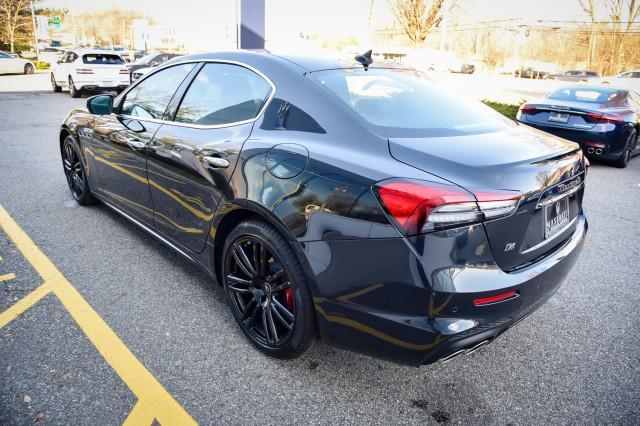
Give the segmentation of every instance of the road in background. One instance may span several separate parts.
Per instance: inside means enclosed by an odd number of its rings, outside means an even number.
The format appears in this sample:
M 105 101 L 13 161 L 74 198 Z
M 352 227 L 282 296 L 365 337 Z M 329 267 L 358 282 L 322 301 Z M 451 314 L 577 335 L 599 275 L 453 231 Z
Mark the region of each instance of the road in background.
M 482 350 L 447 363 L 417 368 L 401 366 L 336 349 L 321 343 L 301 359 L 290 361 L 273 360 L 253 349 L 235 323 L 219 288 L 212 288 L 206 274 L 104 206 L 78 207 L 69 193 L 62 170 L 57 131 L 68 109 L 84 105 L 85 99 L 71 99 L 68 94 L 36 93 L 0 93 L 0 203 L 144 366 L 194 419 L 203 424 L 227 422 L 238 424 L 319 423 L 420 424 L 442 422 L 477 424 L 613 423 L 639 424 L 640 378 L 640 270 L 637 263 L 640 258 L 640 156 L 625 170 L 594 163 L 588 176 L 585 206 L 591 228 L 581 257 L 561 289 L 542 308 Z M 121 424 L 137 402 L 130 388 L 109 365 L 55 297 L 48 297 L 0 330 L 0 424 L 27 424 L 38 417 L 52 423 L 78 423 Z M 17 277 L 0 283 L 0 313 L 40 285 L 36 272 L 0 231 L 0 275 L 14 273 Z

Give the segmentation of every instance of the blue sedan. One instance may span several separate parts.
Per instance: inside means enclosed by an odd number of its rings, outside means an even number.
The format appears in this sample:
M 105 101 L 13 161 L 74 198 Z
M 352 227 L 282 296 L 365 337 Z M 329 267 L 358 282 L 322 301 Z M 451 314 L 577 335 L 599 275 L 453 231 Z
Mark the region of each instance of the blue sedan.
M 517 121 L 552 134 L 578 143 L 589 157 L 607 160 L 622 168 L 627 166 L 632 156 L 640 153 L 640 94 L 620 88 L 577 85 L 560 88 L 550 93 L 540 100 L 529 102 L 521 106 L 517 115 Z

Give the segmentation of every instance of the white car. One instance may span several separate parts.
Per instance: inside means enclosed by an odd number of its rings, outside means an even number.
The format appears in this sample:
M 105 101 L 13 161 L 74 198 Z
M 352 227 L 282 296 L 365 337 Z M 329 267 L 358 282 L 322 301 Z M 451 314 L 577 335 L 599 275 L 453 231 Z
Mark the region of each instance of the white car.
M 33 74 L 35 69 L 33 62 L 20 58 L 16 55 L 0 51 L 0 74 L 7 74 L 16 73 Z
M 622 88 L 631 90 L 640 91 L 640 70 L 634 70 L 630 71 L 623 72 L 614 76 L 606 77 L 602 77 L 598 82 L 605 85 L 614 85 Z
M 114 91 L 119 92 L 125 89 L 130 83 L 130 77 L 124 61 L 118 54 L 112 52 L 97 50 L 70 50 L 65 52 L 52 69 L 51 76 L 52 90 L 59 93 L 63 87 L 68 88 L 71 97 L 80 97 L 83 91 Z

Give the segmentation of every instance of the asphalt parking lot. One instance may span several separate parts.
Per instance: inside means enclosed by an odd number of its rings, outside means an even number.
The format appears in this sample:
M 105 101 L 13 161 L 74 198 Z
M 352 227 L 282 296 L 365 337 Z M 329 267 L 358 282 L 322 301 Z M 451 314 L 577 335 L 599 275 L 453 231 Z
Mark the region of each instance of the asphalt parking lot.
M 52 423 L 113 424 L 189 423 L 278 424 L 282 423 L 455 424 L 540 424 L 544 423 L 601 424 L 640 424 L 640 376 L 640 156 L 625 170 L 594 163 L 589 173 L 584 207 L 591 226 L 584 251 L 564 285 L 542 308 L 484 349 L 448 363 L 417 368 L 400 366 L 319 344 L 300 360 L 282 361 L 267 358 L 252 348 L 234 322 L 220 289 L 211 287 L 206 276 L 182 258 L 102 205 L 82 209 L 71 199 L 62 170 L 57 139 L 59 125 L 70 108 L 82 106 L 86 100 L 43 91 L 0 93 L 0 282 L 0 424 Z M 23 312 L 14 307 L 27 297 Z

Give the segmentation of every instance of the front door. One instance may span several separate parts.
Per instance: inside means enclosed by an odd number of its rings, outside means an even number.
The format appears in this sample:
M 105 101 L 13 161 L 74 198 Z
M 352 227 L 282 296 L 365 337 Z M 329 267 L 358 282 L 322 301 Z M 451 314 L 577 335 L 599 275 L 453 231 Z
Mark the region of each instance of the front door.
M 181 101 L 173 100 L 178 111 L 160 129 L 149 146 L 148 167 L 150 190 L 155 210 L 154 220 L 156 228 L 179 244 L 194 252 L 201 252 L 204 248 L 214 213 L 236 165 L 243 143 L 250 135 L 254 120 L 260 113 L 272 90 L 271 84 L 258 74 L 242 66 L 223 63 L 206 63 L 198 73 Z
M 96 118 L 91 148 L 97 172 L 98 192 L 122 210 L 149 225 L 153 225 L 153 206 L 149 190 L 149 182 L 147 174 L 147 150 L 157 131 L 161 128 L 163 115 L 176 90 L 194 67 L 192 63 L 167 68 L 151 76 L 127 92 L 116 107 L 116 113 Z

